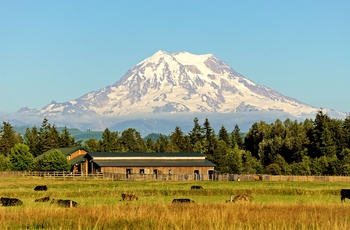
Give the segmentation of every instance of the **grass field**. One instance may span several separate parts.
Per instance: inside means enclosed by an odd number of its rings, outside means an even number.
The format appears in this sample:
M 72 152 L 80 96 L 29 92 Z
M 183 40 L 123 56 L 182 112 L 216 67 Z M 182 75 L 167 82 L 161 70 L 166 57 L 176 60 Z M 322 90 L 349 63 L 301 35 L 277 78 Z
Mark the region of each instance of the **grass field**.
M 346 203 L 340 203 L 340 188 L 350 187 L 347 183 L 333 182 L 243 182 L 184 182 L 160 181 L 140 182 L 97 180 L 75 181 L 61 181 L 37 178 L 11 177 L 2 177 L 0 181 L 0 196 L 5 197 L 19 198 L 25 203 L 21 206 L 10 207 L 0 206 L 0 229 L 164 229 L 350 229 L 350 200 Z M 33 202 L 35 199 L 46 196 L 58 199 L 71 199 L 79 203 L 77 208 L 63 208 L 54 204 Z M 233 196 L 244 193 L 252 195 L 255 201 L 246 203 L 226 203 L 232 193 Z M 133 193 L 139 197 L 139 201 L 121 201 L 121 193 Z M 191 204 L 172 204 L 171 201 L 175 198 L 190 198 L 196 202 Z M 48 185 L 48 191 L 38 192 L 33 190 L 36 185 Z M 204 190 L 190 190 L 191 185 L 202 185 Z

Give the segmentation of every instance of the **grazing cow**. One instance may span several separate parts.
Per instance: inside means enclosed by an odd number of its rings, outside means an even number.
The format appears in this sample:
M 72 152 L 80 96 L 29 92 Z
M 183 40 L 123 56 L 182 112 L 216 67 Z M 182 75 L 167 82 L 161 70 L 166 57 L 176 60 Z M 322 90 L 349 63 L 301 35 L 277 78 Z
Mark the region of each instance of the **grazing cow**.
M 16 198 L 9 198 L 1 197 L 1 202 L 3 206 L 13 206 L 22 205 L 23 203 L 22 201 Z
M 252 201 L 253 199 L 253 197 L 249 195 L 245 194 L 240 194 L 242 195 L 238 195 L 234 197 L 233 202 L 242 201 Z M 231 201 L 227 201 L 225 202 L 229 202 Z
M 346 197 L 347 198 L 350 199 L 350 189 L 341 189 L 340 193 L 341 195 L 341 202 L 345 202 Z
M 198 189 L 203 189 L 203 187 L 201 186 L 191 186 L 191 190 Z
M 125 201 L 129 201 L 138 200 L 138 197 L 136 195 L 132 194 L 124 194 L 123 192 L 122 196 L 122 200 Z
M 188 198 L 176 198 L 178 199 L 173 199 L 172 203 L 194 203 L 194 201 Z
M 46 202 L 50 201 L 50 197 L 45 197 L 41 198 L 35 199 L 35 202 Z
M 40 186 L 36 186 L 34 189 L 34 191 L 46 191 L 47 190 L 47 186 L 45 185 L 38 185 Z
M 77 207 L 78 203 L 77 205 L 77 202 L 70 200 L 54 199 L 52 199 L 51 201 L 51 205 L 52 203 L 56 203 L 60 206 L 68 208 L 73 207 Z

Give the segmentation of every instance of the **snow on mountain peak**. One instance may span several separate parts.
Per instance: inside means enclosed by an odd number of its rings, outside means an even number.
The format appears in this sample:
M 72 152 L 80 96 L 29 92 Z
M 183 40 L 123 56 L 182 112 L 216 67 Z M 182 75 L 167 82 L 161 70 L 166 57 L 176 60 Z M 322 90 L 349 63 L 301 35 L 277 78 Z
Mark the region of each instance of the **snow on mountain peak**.
M 185 65 L 196 65 L 199 63 L 203 63 L 209 58 L 213 56 L 212 54 L 197 55 L 189 53 L 190 52 L 178 52 L 173 54 L 172 54 L 178 61 Z
M 132 68 L 118 81 L 114 85 L 106 87 L 98 91 L 88 93 L 76 100 L 69 101 L 69 103 L 57 103 L 43 108 L 40 112 L 44 114 L 53 113 L 73 113 L 82 114 L 89 112 L 108 117 L 135 114 L 168 112 L 172 113 L 187 112 L 216 112 L 220 113 L 258 111 L 283 111 L 298 117 L 301 113 L 313 113 L 316 109 L 279 93 L 266 87 L 260 86 L 245 78 L 212 54 L 195 55 L 188 52 L 180 52 L 169 54 L 161 49 Z
M 158 51 L 154 54 L 148 58 L 147 58 L 143 61 L 140 63 L 159 63 L 161 61 L 169 61 L 169 59 L 173 59 L 173 57 L 168 53 L 162 50 L 160 50 Z

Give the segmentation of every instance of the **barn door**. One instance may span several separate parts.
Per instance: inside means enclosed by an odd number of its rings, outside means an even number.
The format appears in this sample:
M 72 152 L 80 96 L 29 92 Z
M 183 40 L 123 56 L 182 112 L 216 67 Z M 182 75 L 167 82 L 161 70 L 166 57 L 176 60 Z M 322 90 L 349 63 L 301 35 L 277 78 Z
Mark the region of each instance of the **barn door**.
M 156 180 L 158 176 L 158 169 L 154 169 L 153 172 L 155 176 Z
M 132 169 L 126 169 L 126 178 L 129 178 L 129 175 L 132 174 Z
M 199 180 L 200 179 L 199 170 L 194 170 L 194 180 Z
M 208 170 L 209 180 L 213 180 L 214 178 L 214 170 Z

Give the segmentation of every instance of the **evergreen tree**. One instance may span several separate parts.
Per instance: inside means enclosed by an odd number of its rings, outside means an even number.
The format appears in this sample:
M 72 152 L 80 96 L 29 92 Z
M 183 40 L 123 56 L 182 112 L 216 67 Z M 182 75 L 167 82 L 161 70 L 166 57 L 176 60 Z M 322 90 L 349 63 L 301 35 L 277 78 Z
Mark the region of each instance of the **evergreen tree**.
M 56 126 L 55 125 L 51 125 L 50 128 L 48 136 L 49 138 L 49 143 L 50 149 L 54 148 L 58 148 L 60 147 L 60 143 L 61 139 L 59 131 L 58 131 Z
M 340 153 L 341 153 L 345 145 L 345 139 L 343 125 L 343 121 L 339 119 L 330 119 L 329 128 L 332 141 L 331 142 L 333 146 L 331 147 L 332 151 L 334 148 L 334 154 L 332 155 L 336 155 L 337 158 L 341 157 Z M 331 155 L 333 154 L 328 154 Z
M 192 147 L 193 149 L 197 143 L 198 146 L 197 142 L 201 143 L 204 137 L 203 135 L 204 131 L 204 129 L 200 126 L 198 122 L 198 118 L 196 117 L 194 120 L 194 126 L 193 128 L 189 133 L 190 142 Z
M 214 155 L 214 151 L 216 147 L 216 136 L 214 131 L 211 126 L 209 121 L 207 117 L 203 125 L 204 133 L 204 138 L 203 149 L 204 149 L 203 153 L 207 156 L 209 160 L 212 160 Z
M 9 159 L 9 168 L 14 171 L 20 171 L 31 170 L 34 168 L 35 160 L 34 156 L 31 154 L 28 146 L 24 144 L 20 143 L 18 143 L 12 148 L 11 149 L 11 153 Z
M 229 152 L 229 148 L 226 142 L 222 140 L 218 140 L 216 146 L 217 146 L 215 150 L 214 151 L 214 155 L 212 160 L 215 165 L 216 163 L 216 169 L 217 171 L 222 173 L 227 172 L 228 165 L 231 163 L 228 161 L 232 160 L 228 157 Z
M 183 148 L 182 146 L 182 151 L 185 152 L 198 152 L 202 153 L 202 144 L 201 142 L 203 141 L 196 142 L 195 146 L 193 147 L 192 148 L 189 136 L 186 136 L 185 134 L 185 140 Z
M 288 163 L 297 162 L 301 162 L 304 156 L 306 156 L 307 152 L 307 147 L 309 144 L 309 140 L 307 136 L 307 132 L 303 124 L 296 121 L 292 122 L 289 118 L 284 122 L 286 130 L 286 134 L 284 140 L 282 149 L 280 153 L 280 154 L 287 162 Z
M 283 144 L 283 141 L 281 137 L 277 136 L 276 137 L 263 139 L 259 145 L 259 154 L 262 165 L 266 167 L 266 166 L 275 162 L 277 155 L 281 152 Z
M 322 110 L 320 110 L 317 114 L 314 122 L 315 126 L 312 133 L 311 151 L 309 153 L 312 158 L 315 158 L 323 156 L 331 156 L 336 155 L 337 147 L 335 143 L 334 136 L 331 130 L 331 120 L 327 114 L 324 114 Z
M 185 142 L 187 141 L 180 127 L 178 126 L 176 126 L 174 132 L 171 133 L 170 138 L 170 145 L 167 150 L 170 152 L 183 152 L 186 150 L 186 146 L 188 146 L 190 145 Z
M 24 144 L 26 144 L 29 148 L 34 157 L 35 157 L 41 154 L 42 153 L 38 151 L 39 149 L 38 144 L 39 146 L 39 141 L 37 128 L 35 126 L 31 129 L 27 128 L 24 137 Z
M 341 155 L 343 156 L 342 159 L 340 167 L 340 175 L 343 175 L 350 176 L 350 150 L 349 148 L 345 148 L 342 152 Z
M 229 159 L 229 164 L 230 170 L 229 168 L 229 173 L 241 174 L 243 170 L 243 160 L 242 156 L 244 155 L 244 150 L 239 149 L 238 145 L 235 145 L 234 148 L 230 148 L 229 151 L 230 156 Z
M 130 128 L 128 129 L 123 131 L 121 135 L 120 142 L 126 152 L 146 152 L 147 149 L 145 141 L 142 138 L 139 132 L 132 128 Z
M 0 155 L 9 156 L 12 148 L 18 143 L 22 143 L 22 139 L 18 133 L 17 135 L 12 126 L 9 122 L 3 122 L 3 126 L 0 129 Z
M 343 140 L 344 146 L 342 147 L 350 149 L 350 115 L 348 115 L 343 122 L 343 127 L 342 125 L 343 133 L 342 131 L 343 135 Z
M 222 125 L 219 131 L 218 136 L 218 140 L 221 140 L 223 141 L 228 145 L 226 146 L 230 146 L 230 138 L 228 133 L 225 127 Z
M 204 153 L 206 152 L 206 148 L 205 145 L 206 141 L 204 139 L 201 141 L 196 142 L 196 144 L 192 147 L 193 146 L 188 146 L 188 148 L 186 148 L 185 152 L 195 152 Z M 186 141 L 186 143 L 190 143 L 189 137 L 187 136 L 184 137 L 189 141 Z
M 245 149 L 251 152 L 252 156 L 260 160 L 261 156 L 259 156 L 259 147 L 260 141 L 261 143 L 264 138 L 268 138 L 269 134 L 269 126 L 263 121 L 258 122 L 254 123 L 247 133 L 245 137 L 244 144 Z
M 90 151 L 93 152 L 102 152 L 100 145 L 100 143 L 97 139 L 93 138 L 91 138 L 87 140 L 84 143 L 84 147 Z
M 150 138 L 147 138 L 146 140 L 147 152 L 154 152 L 156 148 L 155 146 L 155 142 Z
M 277 119 L 274 123 L 275 124 L 271 125 L 271 128 L 269 132 L 269 136 L 270 138 L 277 137 L 282 137 L 280 138 L 284 139 L 286 135 L 286 130 L 284 126 L 284 125 L 281 120 Z
M 336 155 L 332 155 L 334 156 L 329 156 L 327 157 L 328 165 L 327 172 L 326 170 L 325 175 L 341 175 L 341 162 L 337 157 Z
M 118 147 L 118 142 L 120 141 L 117 132 L 112 132 L 107 128 L 103 131 L 102 138 L 99 145 L 101 152 L 114 152 L 121 151 L 120 147 Z M 91 142 L 90 144 L 92 144 Z
M 234 129 L 231 134 L 231 147 L 234 148 L 236 146 L 240 149 L 244 148 L 243 147 L 243 141 L 242 139 L 241 132 L 237 124 L 234 127 Z
M 39 155 L 53 148 L 58 148 L 59 138 L 59 134 L 55 126 L 52 127 L 47 118 L 44 118 L 41 126 L 39 130 L 38 135 L 39 142 L 37 146 L 37 152 Z
M 76 143 L 74 137 L 72 137 L 67 127 L 65 126 L 62 131 L 59 138 L 59 147 L 62 148 L 67 147 L 71 147 L 75 146 L 80 145 L 80 143 Z
M 169 143 L 169 141 L 167 137 L 168 136 L 166 136 L 162 134 L 161 134 L 157 140 L 155 146 L 155 151 L 158 152 L 166 152 L 167 147 Z

